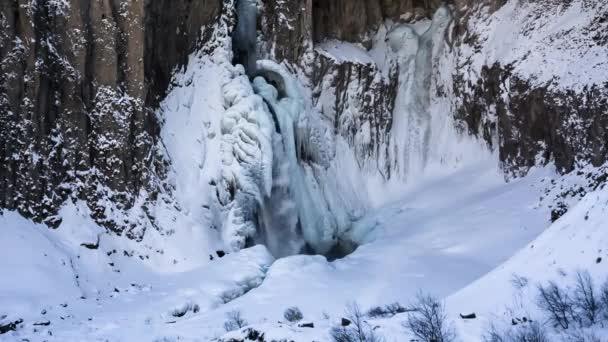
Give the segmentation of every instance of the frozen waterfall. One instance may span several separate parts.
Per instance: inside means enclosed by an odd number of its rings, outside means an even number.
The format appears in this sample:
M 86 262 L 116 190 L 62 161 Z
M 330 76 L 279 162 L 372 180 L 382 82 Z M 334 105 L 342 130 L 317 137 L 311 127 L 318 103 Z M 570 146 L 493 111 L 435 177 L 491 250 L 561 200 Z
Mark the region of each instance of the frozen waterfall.
M 300 253 L 315 253 L 336 257 L 353 249 L 352 244 L 340 240 L 340 235 L 348 229 L 354 217 L 335 185 L 336 174 L 330 166 L 332 154 L 328 147 L 334 145 L 329 139 L 329 127 L 325 127 L 306 109 L 296 81 L 283 67 L 271 61 L 257 61 L 258 75 L 250 85 L 242 67 L 236 67 L 232 78 L 227 81 L 224 88 L 227 110 L 222 120 L 222 168 L 218 199 L 227 211 L 223 229 L 224 240 L 234 249 L 239 249 L 255 243 L 264 243 L 276 257 Z M 271 84 L 268 80 L 279 85 L 280 89 Z
M 391 166 L 397 175 L 405 178 L 422 171 L 428 161 L 431 144 L 431 124 L 430 101 L 431 79 L 433 68 L 433 56 L 437 55 L 442 47 L 446 29 L 453 18 L 451 12 L 446 6 L 439 8 L 434 15 L 431 25 L 420 35 L 412 25 L 403 24 L 398 26 L 388 33 L 387 39 L 389 47 L 396 56 L 396 61 L 399 72 L 399 91 L 397 95 L 393 117 L 392 133 L 389 152 L 391 156 Z
M 302 253 L 312 253 L 335 257 L 351 252 L 367 233 L 358 226 L 354 230 L 352 223 L 362 213 L 340 181 L 334 163 L 336 144 L 333 129 L 304 98 L 298 81 L 284 66 L 269 60 L 256 60 L 256 45 L 255 26 L 257 9 L 254 0 L 241 0 L 237 2 L 238 24 L 233 34 L 234 70 L 225 81 L 223 88 L 226 111 L 222 119 L 222 163 L 217 197 L 223 212 L 222 233 L 225 242 L 233 251 L 255 244 L 265 244 L 276 257 Z M 390 145 L 391 166 L 402 176 L 425 166 L 427 161 L 431 134 L 430 93 L 433 64 L 432 59 L 452 17 L 448 7 L 442 7 L 436 13 L 427 30 L 421 35 L 410 25 L 399 25 L 387 34 L 387 43 L 395 55 L 399 73 L 399 90 L 396 101 Z

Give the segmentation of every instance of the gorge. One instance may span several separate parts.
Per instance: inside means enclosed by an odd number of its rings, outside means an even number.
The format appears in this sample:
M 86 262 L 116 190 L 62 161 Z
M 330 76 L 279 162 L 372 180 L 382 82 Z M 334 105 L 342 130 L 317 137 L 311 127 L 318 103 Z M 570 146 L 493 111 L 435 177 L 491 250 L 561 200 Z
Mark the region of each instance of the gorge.
M 485 342 L 489 324 L 514 334 L 548 320 L 537 304 L 538 286 L 552 282 L 569 291 L 584 269 L 600 292 L 606 278 L 608 197 L 608 4 L 599 0 L 448 0 L 7 0 L 0 2 L 0 269 L 0 341 L 205 341 L 228 342 L 275 341 L 335 341 L 332 332 L 341 329 L 356 301 L 368 326 L 387 342 L 416 339 L 407 326 L 417 292 L 439 299 L 458 342 Z M 570 341 L 573 333 L 608 336 L 603 322 L 567 330 L 541 323 L 550 341 Z M 284 313 L 297 307 L 302 321 L 290 322 Z M 383 312 L 402 307 L 406 312 Z

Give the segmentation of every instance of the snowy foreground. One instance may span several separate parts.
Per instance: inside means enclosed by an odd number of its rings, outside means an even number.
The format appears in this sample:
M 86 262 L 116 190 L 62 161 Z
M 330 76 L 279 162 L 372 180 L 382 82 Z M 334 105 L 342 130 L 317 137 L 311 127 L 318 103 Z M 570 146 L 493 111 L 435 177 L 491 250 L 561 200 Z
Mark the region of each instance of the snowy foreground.
M 608 233 L 604 226 L 608 210 L 608 188 L 589 193 L 563 217 L 551 226 L 548 208 L 539 201 L 540 194 L 555 175 L 547 169 L 532 171 L 531 176 L 506 184 L 493 165 L 475 165 L 444 177 L 422 181 L 405 191 L 402 199 L 372 212 L 353 226 L 354 231 L 368 232 L 362 239 L 367 242 L 345 258 L 330 262 L 323 257 L 298 255 L 277 260 L 261 245 L 207 261 L 188 271 L 176 272 L 158 265 L 151 267 L 128 255 L 127 246 L 118 245 L 118 239 L 100 241 L 98 246 L 81 246 L 77 231 L 95 231 L 93 224 L 74 207 L 65 208 L 63 225 L 56 231 L 34 224 L 11 212 L 5 212 L 0 218 L 0 266 L 3 272 L 0 282 L 0 315 L 2 324 L 22 321 L 16 330 L 0 335 L 0 341 L 211 341 L 225 335 L 224 323 L 227 312 L 239 310 L 250 326 L 265 332 L 265 340 L 329 341 L 329 328 L 341 319 L 346 304 L 356 301 L 362 309 L 396 302 L 407 304 L 419 290 L 445 299 L 448 315 L 463 341 L 478 341 L 488 323 L 510 322 L 517 315 L 535 317 L 534 301 L 536 282 L 563 277 L 584 266 L 598 279 L 607 277 Z M 389 318 L 373 320 L 377 332 L 388 341 L 408 341 L 408 334 L 401 325 L 406 313 Z M 314 328 L 304 328 L 282 323 L 284 309 L 298 306 L 304 314 L 304 322 L 314 322 Z M 513 276 L 527 279 L 529 286 L 514 288 Z M 478 315 L 477 320 L 465 321 L 459 319 L 459 313 Z M 236 330 L 223 338 L 241 336 Z

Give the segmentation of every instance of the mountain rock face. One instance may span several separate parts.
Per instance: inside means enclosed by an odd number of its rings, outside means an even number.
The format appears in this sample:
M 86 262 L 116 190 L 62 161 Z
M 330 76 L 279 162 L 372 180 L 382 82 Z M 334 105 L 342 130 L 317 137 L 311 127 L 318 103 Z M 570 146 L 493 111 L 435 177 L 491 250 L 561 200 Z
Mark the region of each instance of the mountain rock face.
M 454 71 L 453 84 L 456 101 L 455 117 L 462 125 L 465 132 L 482 138 L 494 149 L 498 150 L 501 163 L 507 177 L 524 176 L 533 165 L 554 163 L 559 171 L 565 173 L 588 164 L 599 166 L 608 161 L 608 82 L 602 78 L 608 68 L 608 62 L 605 56 L 608 51 L 608 5 L 601 1 L 562 2 L 549 0 L 531 4 L 517 5 L 511 2 L 502 6 L 495 14 L 478 5 L 463 15 L 454 31 L 454 57 L 458 66 Z M 512 30 L 496 29 L 500 21 L 509 20 L 514 24 Z M 582 22 L 573 24 L 567 19 L 574 15 Z M 562 27 L 560 21 L 567 23 Z
M 560 172 L 568 172 L 584 164 L 603 165 L 608 159 L 606 148 L 607 82 L 591 76 L 588 81 L 575 70 L 566 75 L 552 68 L 529 71 L 531 55 L 540 64 L 564 65 L 565 60 L 587 60 L 597 75 L 606 68 L 607 38 L 608 6 L 599 1 L 564 2 L 548 0 L 527 5 L 501 0 L 472 1 L 457 0 L 448 2 L 456 15 L 445 41 L 451 51 L 433 61 L 434 65 L 454 63 L 451 78 L 438 81 L 435 98 L 445 97 L 444 87 L 452 88 L 454 100 L 451 109 L 457 126 L 462 132 L 483 139 L 491 149 L 497 151 L 507 178 L 522 176 L 534 165 L 554 163 Z M 312 98 L 324 114 L 334 120 L 337 133 L 353 143 L 357 131 L 364 127 L 372 131 L 368 146 L 354 144 L 360 165 L 380 171 L 387 180 L 393 172 L 388 151 L 398 83 L 395 67 L 387 72 L 375 61 L 365 61 L 355 58 L 333 58 L 321 52 L 324 42 L 347 41 L 373 52 L 374 36 L 378 30 L 391 28 L 384 20 L 409 23 L 429 18 L 443 2 L 437 1 L 342 1 L 309 1 L 304 5 L 297 1 L 282 1 L 276 6 L 266 6 L 262 22 L 262 35 L 271 48 L 266 49 L 273 58 L 302 68 L 313 88 Z M 586 24 L 555 29 L 560 33 L 543 33 L 541 24 L 552 25 L 550 21 L 578 11 L 583 10 Z M 497 29 L 499 18 L 506 25 L 515 24 L 513 33 L 523 38 L 530 37 L 527 47 L 502 37 Z M 502 59 L 494 53 L 497 44 L 505 44 Z M 277 17 L 288 24 L 282 25 L 272 20 Z M 559 40 L 563 47 L 554 49 Z M 490 30 L 498 34 L 490 35 L 484 32 Z M 509 55 L 509 49 L 517 51 Z
M 422 168 L 432 157 L 445 164 L 445 155 L 433 151 L 446 142 L 438 138 L 441 128 L 431 125 L 437 121 L 456 129 L 461 136 L 477 138 L 498 154 L 507 178 L 524 176 L 532 166 L 553 163 L 564 173 L 584 164 L 602 165 L 608 158 L 608 82 L 597 78 L 608 71 L 608 6 L 601 1 L 570 1 L 546 0 L 529 3 L 501 0 L 334 0 L 269 0 L 258 2 L 256 56 L 281 63 L 305 89 L 304 98 L 329 124 L 337 141 L 344 141 L 362 173 L 386 180 L 407 179 L 412 158 L 402 151 L 414 146 Z M 238 4 L 231 0 L 10 0 L 0 3 L 0 208 L 12 209 L 51 226 L 59 225 L 58 209 L 67 201 L 85 200 L 96 221 L 112 231 L 142 240 L 145 226 L 155 226 L 156 216 L 148 208 L 160 199 L 170 204 L 172 187 L 166 181 L 173 160 L 163 147 L 156 111 L 172 83 L 173 71 L 187 63 L 190 52 L 212 50 L 214 29 L 221 15 L 235 10 Z M 413 84 L 423 84 L 424 117 L 404 116 L 410 106 L 398 94 Z M 405 26 L 415 31 L 416 43 L 432 45 L 405 52 L 390 46 L 389 37 Z M 450 21 L 440 30 L 442 37 L 424 37 L 424 27 L 442 5 L 449 9 Z M 584 12 L 577 23 L 559 28 L 560 20 Z M 407 72 L 429 63 L 431 73 Z M 394 142 L 405 137 L 411 141 L 405 147 Z M 411 131 L 419 128 L 420 136 L 412 137 Z
M 157 123 L 153 110 L 162 98 L 170 82 L 173 70 L 186 62 L 188 54 L 203 44 L 209 33 L 205 28 L 214 23 L 222 9 L 222 1 L 124 0 L 6 0 L 0 4 L 0 164 L 0 207 L 19 210 L 23 214 L 54 226 L 59 223 L 53 218 L 61 204 L 69 198 L 86 200 L 97 220 L 119 233 L 126 230 L 134 237 L 141 237 L 141 233 L 134 233 L 135 223 L 115 222 L 108 217 L 108 210 L 124 211 L 131 207 L 140 190 L 149 192 L 143 197 L 154 198 L 165 165 L 157 155 Z
M 315 42 L 321 42 L 327 39 L 334 39 L 351 42 L 361 42 L 369 48 L 371 43 L 370 36 L 385 20 L 390 19 L 396 21 L 400 19 L 409 20 L 416 20 L 430 18 L 434 12 L 444 1 L 438 0 L 344 0 L 333 1 L 313 0 L 313 37 Z

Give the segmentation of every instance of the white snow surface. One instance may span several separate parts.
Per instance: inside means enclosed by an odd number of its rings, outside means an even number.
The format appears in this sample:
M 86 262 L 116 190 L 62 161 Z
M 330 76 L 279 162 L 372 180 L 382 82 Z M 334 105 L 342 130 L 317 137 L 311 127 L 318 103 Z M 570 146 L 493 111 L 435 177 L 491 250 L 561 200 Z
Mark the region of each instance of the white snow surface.
M 546 277 L 555 276 L 559 266 L 570 272 L 573 267 L 592 266 L 607 236 L 601 228 L 606 209 L 606 192 L 590 194 L 574 210 L 548 229 L 548 208 L 538 206 L 538 196 L 543 187 L 541 180 L 556 177 L 550 168 L 535 170 L 526 178 L 506 184 L 493 163 L 481 163 L 455 172 L 447 177 L 430 177 L 408 188 L 401 199 L 368 215 L 354 225 L 352 233 L 368 232 L 357 238 L 366 243 L 347 257 L 331 262 L 320 256 L 299 255 L 275 260 L 262 245 L 203 262 L 191 270 L 177 272 L 143 264 L 136 258 L 125 256 L 119 240 L 101 239 L 99 251 L 82 248 L 67 225 L 82 227 L 89 224 L 84 217 L 67 222 L 54 231 L 26 220 L 9 211 L 0 217 L 3 268 L 9 276 L 0 281 L 0 303 L 5 320 L 25 319 L 20 329 L 0 336 L 0 341 L 16 341 L 21 339 L 59 341 L 103 340 L 116 341 L 150 340 L 211 341 L 225 334 L 223 324 L 227 311 L 240 310 L 248 323 L 272 336 L 303 341 L 328 341 L 328 328 L 340 318 L 346 304 L 355 300 L 364 308 L 396 301 L 406 304 L 419 289 L 447 298 L 451 319 L 458 311 L 475 311 L 483 317 L 500 313 L 500 307 L 511 303 L 510 278 L 514 272 L 535 280 L 539 269 L 553 269 Z M 283 310 L 298 305 L 307 320 L 316 323 L 313 330 L 274 322 L 281 321 Z M 390 341 L 402 341 L 405 333 L 397 318 L 378 321 L 379 331 Z M 458 324 L 458 329 L 472 337 L 478 327 Z M 559 246 L 573 242 L 581 248 L 565 252 Z M 523 251 L 496 270 L 491 271 L 518 250 Z M 487 295 L 497 289 L 505 291 L 489 300 Z M 540 234 L 534 249 L 525 246 Z M 33 326 L 33 323 L 52 322 L 47 326 Z M 173 312 L 184 312 L 183 317 L 173 317 Z M 589 221 L 581 219 L 589 211 Z M 570 229 L 572 233 L 562 234 L 563 229 Z M 86 242 L 96 234 L 94 228 Z M 45 287 L 37 285 L 44 278 Z M 117 248 L 117 253 L 105 254 Z M 376 227 L 370 234 L 369 226 Z
M 229 41 L 211 55 L 193 54 L 186 68 L 175 75 L 175 86 L 161 105 L 162 143 L 171 162 L 169 174 L 174 209 L 159 205 L 151 209 L 163 231 L 147 230 L 142 243 L 111 235 L 93 222 L 85 203 L 68 203 L 61 211 L 62 224 L 54 231 L 9 211 L 0 213 L 0 325 L 22 320 L 17 329 L 0 335 L 0 341 L 207 341 L 242 336 L 242 331 L 226 333 L 223 323 L 227 312 L 239 309 L 249 326 L 264 332 L 267 339 L 286 339 L 296 341 L 329 341 L 328 328 L 339 321 L 348 302 L 357 301 L 363 309 L 398 301 L 406 305 L 420 289 L 445 299 L 448 316 L 463 342 L 477 342 L 490 321 L 508 324 L 513 316 L 539 317 L 534 304 L 536 283 L 554 279 L 567 285 L 577 269 L 587 269 L 599 283 L 607 277 L 608 244 L 608 187 L 588 194 L 565 215 L 551 225 L 548 205 L 540 199 L 549 180 L 558 178 L 551 166 L 532 170 L 526 178 L 505 183 L 495 155 L 477 140 L 457 134 L 451 118 L 450 86 L 443 89 L 447 98 L 432 98 L 422 121 L 409 114 L 407 101 L 396 111 L 407 120 L 396 123 L 404 132 L 430 127 L 427 137 L 416 141 L 421 149 L 407 149 L 416 159 L 405 178 L 385 182 L 357 162 L 351 146 L 338 136 L 327 151 L 314 144 L 327 138 L 323 120 L 307 101 L 285 108 L 283 114 L 294 115 L 279 123 L 311 141 L 289 136 L 277 140 L 270 131 L 272 122 L 262 93 L 256 94 L 241 68 L 230 65 Z M 313 195 L 302 196 L 312 207 L 321 203 L 335 216 L 337 233 L 361 245 L 350 255 L 331 262 L 319 255 L 298 255 L 276 259 L 265 245 L 245 248 L 242 214 L 239 200 L 221 208 L 213 181 L 230 179 L 248 185 L 255 203 L 272 192 L 268 175 L 291 165 L 270 165 L 268 150 L 284 140 L 310 153 L 316 162 L 299 166 L 295 188 L 308 186 Z M 470 24 L 485 28 L 483 53 L 471 51 L 472 73 L 486 63 L 525 60 L 515 65 L 515 72 L 541 83 L 556 79 L 555 87 L 574 88 L 600 80 L 607 73 L 596 45 L 580 51 L 581 55 L 556 51 L 571 48 L 559 33 L 572 28 L 575 33 L 589 23 L 582 0 L 573 0 L 569 6 L 535 20 L 520 14 L 512 1 L 484 21 Z M 348 43 L 326 42 L 318 50 L 339 60 L 375 63 L 384 71 L 392 42 L 384 43 L 385 30 L 370 52 Z M 411 340 L 401 323 L 407 316 L 403 315 L 371 321 L 387 342 Z M 447 52 L 434 51 L 435 72 L 430 84 L 431 94 L 438 81 L 448 84 L 459 60 L 447 57 Z M 304 321 L 315 322 L 312 330 L 283 322 L 283 310 L 296 305 L 304 312 Z M 432 23 L 425 23 L 394 33 L 423 35 Z M 298 92 L 305 100 L 310 89 L 288 83 L 288 94 Z M 402 63 L 410 63 L 417 58 L 397 44 Z M 513 276 L 528 279 L 528 287 L 513 288 Z M 537 23 L 545 27 L 523 36 L 524 26 Z M 293 99 L 271 99 L 271 105 L 288 107 Z M 460 321 L 458 314 L 476 312 L 478 320 Z M 228 160 L 238 154 L 254 168 Z M 274 179 L 275 185 L 289 184 L 294 178 Z M 235 138 L 248 142 L 235 151 Z M 281 210 L 293 213 L 289 200 Z M 247 172 L 262 169 L 262 177 Z M 361 139 L 366 139 L 366 128 L 361 127 Z M 268 62 L 264 67 L 284 69 Z M 309 231 L 321 235 L 322 229 Z
M 551 4 L 547 6 L 540 2 L 509 1 L 496 12 L 490 14 L 487 7 L 481 5 L 477 6 L 478 12 L 468 24 L 471 31 L 479 35 L 479 49 L 469 45 L 469 51 L 463 51 L 460 62 L 472 63 L 470 79 L 474 83 L 481 71 L 482 66 L 491 65 L 497 62 L 504 66 L 511 65 L 514 73 L 519 75 L 524 79 L 530 80 L 532 85 L 547 86 L 551 89 L 580 91 L 584 86 L 595 84 L 599 86 L 605 84 L 608 71 L 608 50 L 605 45 L 595 43 L 590 37 L 594 34 L 588 30 L 595 19 L 608 14 L 608 2 L 602 1 L 572 0 L 559 5 Z

